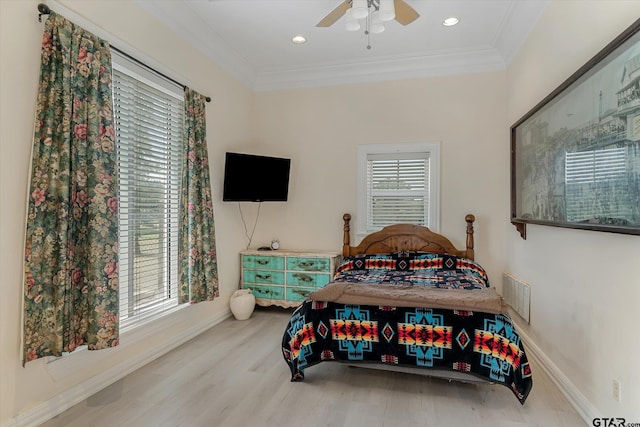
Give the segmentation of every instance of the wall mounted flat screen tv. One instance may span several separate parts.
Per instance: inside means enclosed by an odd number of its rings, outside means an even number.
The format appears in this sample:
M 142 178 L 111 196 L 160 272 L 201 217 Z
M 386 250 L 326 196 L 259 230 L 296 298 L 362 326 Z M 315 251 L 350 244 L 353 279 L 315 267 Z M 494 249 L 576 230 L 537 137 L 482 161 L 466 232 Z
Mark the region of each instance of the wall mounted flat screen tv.
M 275 201 L 287 201 L 290 171 L 290 159 L 226 152 L 223 194 L 223 201 L 248 201 L 252 202 Z

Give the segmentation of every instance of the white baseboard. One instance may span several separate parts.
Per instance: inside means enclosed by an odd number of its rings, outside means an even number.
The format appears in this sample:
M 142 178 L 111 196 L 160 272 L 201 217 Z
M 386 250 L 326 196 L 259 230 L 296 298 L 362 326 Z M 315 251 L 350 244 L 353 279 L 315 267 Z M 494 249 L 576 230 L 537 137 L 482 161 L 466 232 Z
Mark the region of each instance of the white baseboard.
M 168 341 L 147 350 L 79 384 L 55 397 L 36 406 L 4 423 L 0 427 L 27 427 L 36 426 L 47 421 L 71 407 L 110 385 L 182 344 L 202 333 L 231 316 L 231 312 L 227 310 L 217 316 L 192 327 Z
M 554 383 L 587 425 L 591 425 L 594 418 L 597 418 L 602 416 L 578 389 L 562 372 L 530 337 L 519 326 L 515 321 L 514 323 L 520 336 L 524 342 L 526 348 L 527 356 L 532 359 L 541 367 Z M 534 384 L 535 382 L 535 373 L 534 375 Z

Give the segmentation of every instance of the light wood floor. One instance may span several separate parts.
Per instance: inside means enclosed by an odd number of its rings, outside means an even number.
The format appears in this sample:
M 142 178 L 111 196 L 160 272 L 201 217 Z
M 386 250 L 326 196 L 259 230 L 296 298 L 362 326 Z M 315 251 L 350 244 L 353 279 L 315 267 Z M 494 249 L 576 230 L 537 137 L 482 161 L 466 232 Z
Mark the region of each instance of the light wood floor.
M 267 426 L 290 427 L 339 426 L 393 427 L 522 426 L 585 426 L 585 424 L 542 370 L 534 366 L 534 388 L 523 407 L 506 387 L 495 385 L 471 385 L 412 375 L 349 367 L 341 364 L 328 362 L 307 369 L 305 382 L 291 384 L 289 370 L 281 355 L 280 344 L 290 311 L 269 308 L 256 310 L 251 319 L 244 321 L 229 319 L 71 408 L 48 422 L 43 426 L 154 426 L 219 426 L 224 427 Z

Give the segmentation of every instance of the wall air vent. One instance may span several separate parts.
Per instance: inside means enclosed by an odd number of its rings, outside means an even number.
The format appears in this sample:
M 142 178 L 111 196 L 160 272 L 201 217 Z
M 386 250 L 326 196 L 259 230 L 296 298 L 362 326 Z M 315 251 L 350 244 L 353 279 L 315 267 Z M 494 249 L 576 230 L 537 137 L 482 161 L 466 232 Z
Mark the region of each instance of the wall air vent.
M 520 279 L 511 274 L 505 272 L 503 275 L 503 297 L 506 303 L 510 306 L 528 323 L 530 323 L 530 286 Z

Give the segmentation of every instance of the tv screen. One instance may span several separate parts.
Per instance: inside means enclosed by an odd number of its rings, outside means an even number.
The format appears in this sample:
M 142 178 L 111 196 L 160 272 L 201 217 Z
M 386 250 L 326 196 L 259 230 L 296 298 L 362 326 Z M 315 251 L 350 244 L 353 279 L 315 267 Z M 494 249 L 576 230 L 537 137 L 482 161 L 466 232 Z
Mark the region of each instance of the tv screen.
M 227 152 L 226 155 L 223 194 L 223 201 L 249 201 L 253 202 L 272 201 L 287 201 L 290 170 L 290 159 Z

